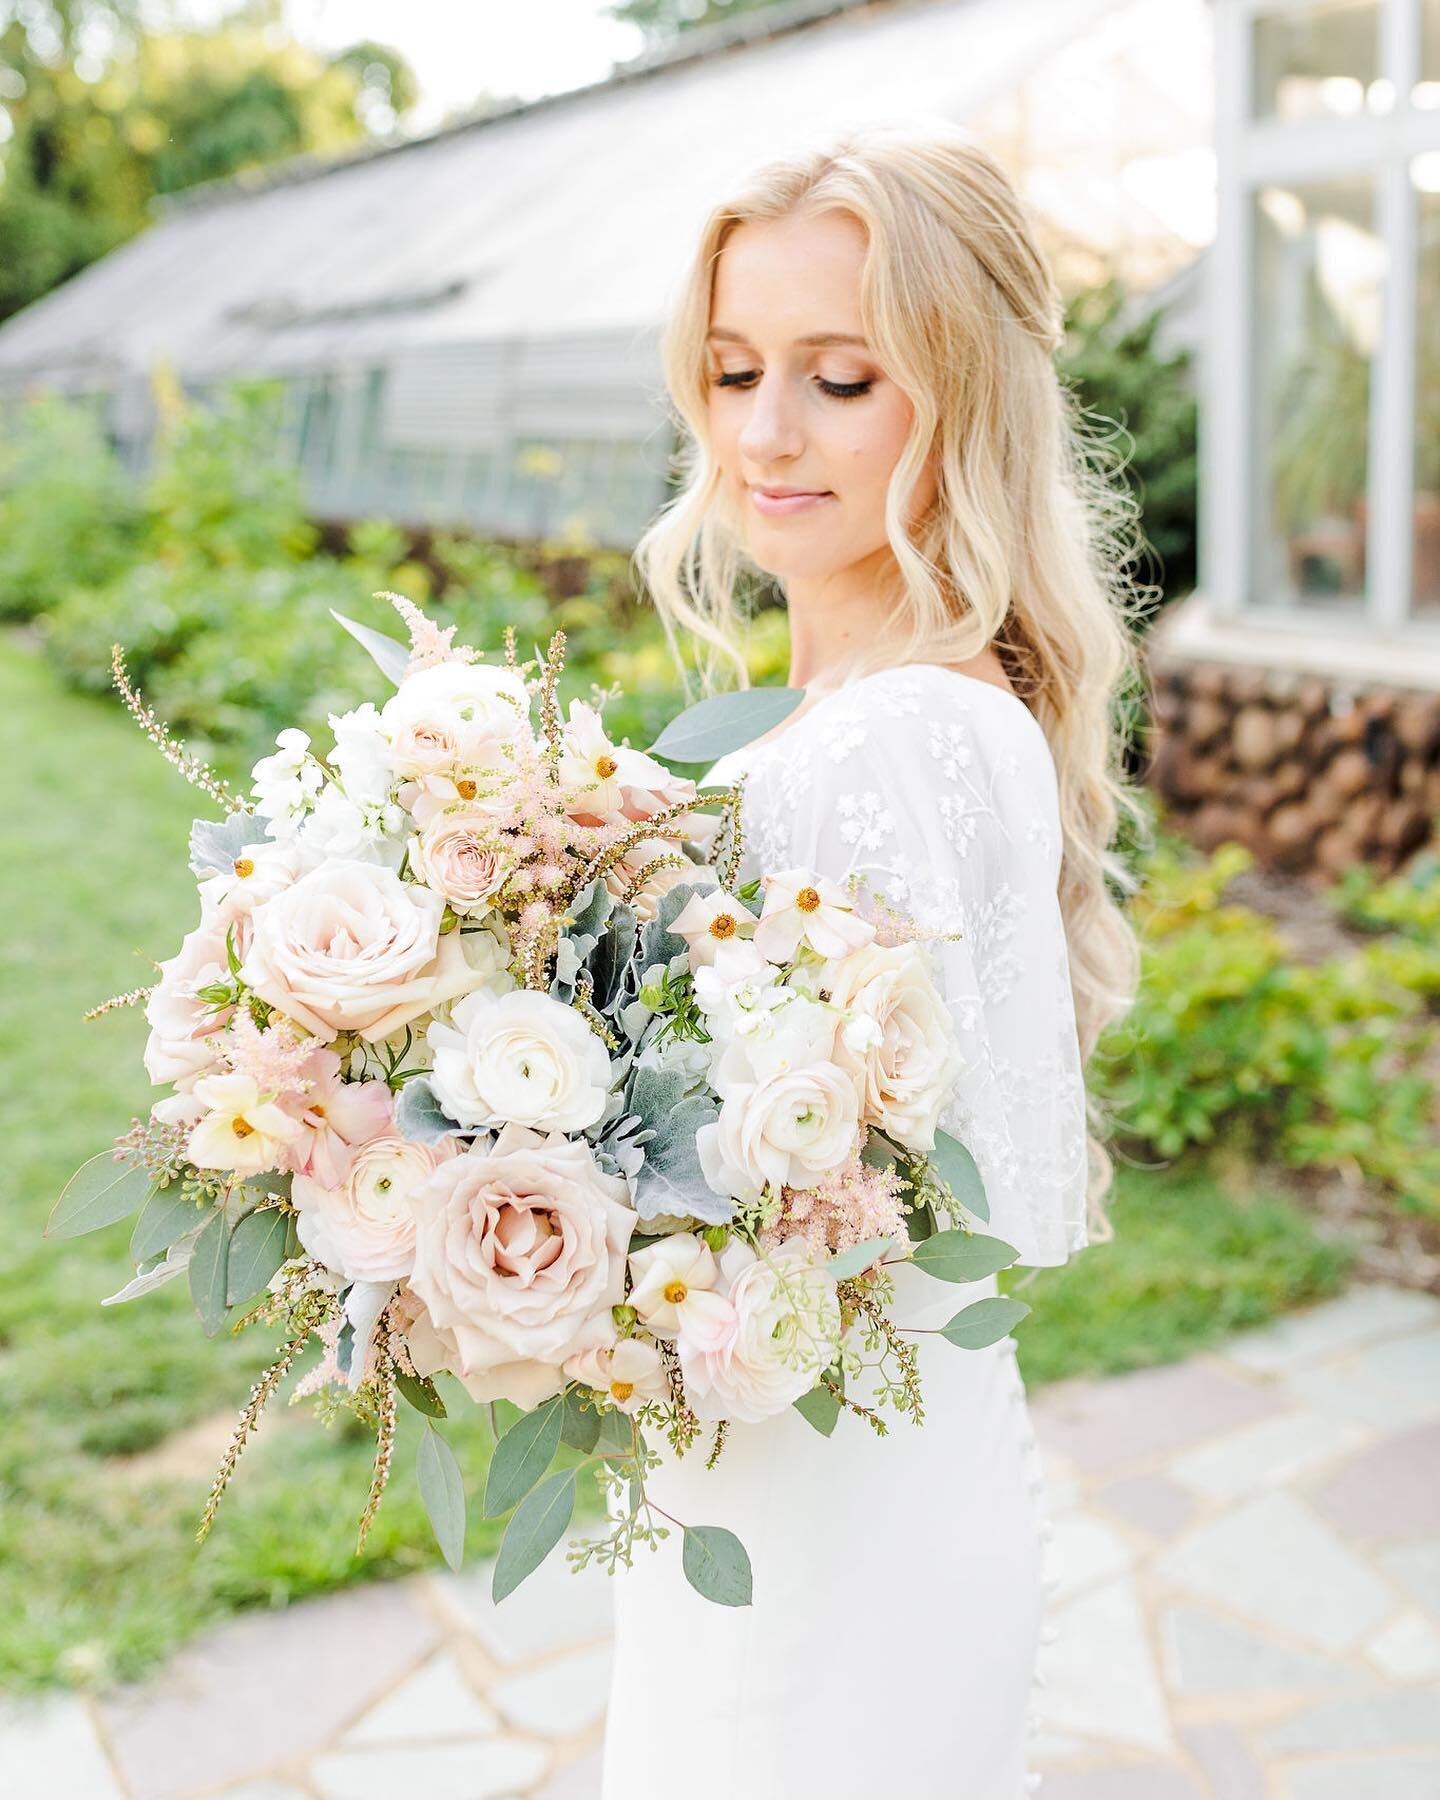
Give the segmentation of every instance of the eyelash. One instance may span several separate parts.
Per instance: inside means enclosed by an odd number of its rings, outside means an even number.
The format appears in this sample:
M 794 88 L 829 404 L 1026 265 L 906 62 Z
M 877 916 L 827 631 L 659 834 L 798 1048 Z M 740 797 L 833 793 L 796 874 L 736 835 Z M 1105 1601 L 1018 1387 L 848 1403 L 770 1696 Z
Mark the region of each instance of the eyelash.
M 827 394 L 840 399 L 852 399 L 861 397 L 870 391 L 874 384 L 871 379 L 853 383 L 832 383 L 821 377 L 816 377 L 819 387 Z M 713 379 L 713 385 L 720 387 L 740 387 L 741 383 L 750 381 L 754 377 L 755 371 L 723 373 Z

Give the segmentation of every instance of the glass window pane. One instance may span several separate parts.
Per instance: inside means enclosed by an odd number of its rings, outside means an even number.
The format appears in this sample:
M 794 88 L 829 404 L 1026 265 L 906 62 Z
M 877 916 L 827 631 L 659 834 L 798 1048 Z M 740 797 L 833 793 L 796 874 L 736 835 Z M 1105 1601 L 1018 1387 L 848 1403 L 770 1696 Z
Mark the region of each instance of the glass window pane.
M 1373 357 L 1378 339 L 1384 257 L 1376 225 L 1372 182 L 1367 176 L 1261 190 L 1255 198 L 1254 420 L 1255 517 L 1251 593 L 1257 603 L 1356 612 L 1364 596 L 1368 420 Z
M 1411 167 L 1418 189 L 1418 255 L 1417 276 L 1415 500 L 1413 571 L 1413 610 L 1433 622 L 1440 618 L 1440 151 L 1416 157 Z
M 1370 109 L 1387 110 L 1388 95 L 1379 77 L 1379 0 L 1334 0 L 1321 4 L 1262 15 L 1253 22 L 1253 115 L 1293 123 L 1319 118 L 1351 117 Z

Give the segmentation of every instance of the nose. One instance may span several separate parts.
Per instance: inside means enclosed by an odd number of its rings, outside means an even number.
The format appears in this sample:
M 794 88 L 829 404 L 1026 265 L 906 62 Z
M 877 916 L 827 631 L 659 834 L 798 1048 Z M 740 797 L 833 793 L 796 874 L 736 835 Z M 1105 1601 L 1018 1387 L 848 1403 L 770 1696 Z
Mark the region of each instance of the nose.
M 777 375 L 771 374 L 760 379 L 747 395 L 745 418 L 737 439 L 739 449 L 746 462 L 755 468 L 764 469 L 780 461 L 797 457 L 803 450 L 804 442 L 796 408 L 786 383 Z

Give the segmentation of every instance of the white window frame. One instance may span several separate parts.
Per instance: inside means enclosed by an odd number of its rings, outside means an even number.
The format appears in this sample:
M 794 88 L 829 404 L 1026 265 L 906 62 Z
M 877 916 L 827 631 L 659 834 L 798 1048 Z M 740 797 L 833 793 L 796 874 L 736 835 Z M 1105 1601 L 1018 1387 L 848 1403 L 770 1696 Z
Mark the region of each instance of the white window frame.
M 1409 170 L 1413 156 L 1440 148 L 1440 111 L 1417 110 L 1409 100 L 1421 70 L 1422 0 L 1380 0 L 1379 78 L 1392 82 L 1396 99 L 1391 113 L 1296 124 L 1252 117 L 1253 29 L 1257 17 L 1312 10 L 1318 0 L 1218 0 L 1216 19 L 1217 236 L 1207 263 L 1201 434 L 1200 540 L 1204 587 L 1217 620 L 1293 629 L 1311 618 L 1329 634 L 1440 644 L 1440 622 L 1417 618 L 1413 609 L 1416 270 L 1418 194 Z M 1253 597 L 1250 540 L 1262 498 L 1252 478 L 1253 200 L 1261 186 L 1349 175 L 1374 175 L 1377 225 L 1386 253 L 1380 345 L 1373 364 L 1369 423 L 1365 602 L 1357 616 L 1308 614 L 1303 604 L 1282 606 Z

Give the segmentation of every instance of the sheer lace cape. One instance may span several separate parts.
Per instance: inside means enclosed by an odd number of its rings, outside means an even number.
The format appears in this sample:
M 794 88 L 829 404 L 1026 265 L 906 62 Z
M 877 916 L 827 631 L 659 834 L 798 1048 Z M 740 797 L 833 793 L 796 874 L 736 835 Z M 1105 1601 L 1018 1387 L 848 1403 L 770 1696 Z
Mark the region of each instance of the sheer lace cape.
M 1016 1247 L 1020 1264 L 1052 1267 L 1087 1245 L 1085 1097 L 1064 928 L 1057 892 L 1062 846 L 1055 767 L 1043 729 L 1021 699 L 995 684 L 935 664 L 911 664 L 860 677 L 821 699 L 775 739 L 723 756 L 704 777 L 706 787 L 743 781 L 745 850 L 742 878 L 799 865 L 841 882 L 858 872 L 868 887 L 929 929 L 961 932 L 960 938 L 929 943 L 932 964 L 966 1060 L 940 1124 L 969 1148 L 985 1182 L 992 1233 Z

